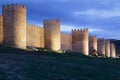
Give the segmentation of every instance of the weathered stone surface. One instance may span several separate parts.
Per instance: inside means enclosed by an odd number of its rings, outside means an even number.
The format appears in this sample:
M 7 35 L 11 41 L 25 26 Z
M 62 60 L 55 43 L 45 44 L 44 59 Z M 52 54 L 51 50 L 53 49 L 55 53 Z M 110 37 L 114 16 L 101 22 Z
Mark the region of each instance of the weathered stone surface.
M 71 34 L 61 33 L 61 50 L 63 51 L 72 50 L 72 38 Z
M 4 38 L 3 41 L 4 39 L 3 43 L 9 46 L 15 47 L 18 48 L 26 49 L 26 7 L 23 5 L 16 5 L 12 4 L 10 5 L 6 5 L 2 7 L 3 23 L 3 28 L 4 26 L 3 30 L 3 34 Z
M 107 40 L 105 42 L 105 55 L 106 57 L 110 57 L 110 42 L 111 41 Z
M 58 20 L 44 20 L 44 25 L 43 23 L 44 27 L 44 40 L 45 40 L 44 44 L 45 48 L 54 50 L 55 51 L 61 50 L 60 49 L 60 43 L 61 45 L 60 40 L 60 21 Z
M 77 29 L 79 30 L 74 29 L 73 31 L 72 29 L 72 50 L 75 51 L 81 52 L 86 55 L 90 54 L 89 53 L 88 48 L 89 50 L 88 43 L 88 29 L 79 29 L 81 30 Z
M 103 56 L 105 56 L 105 39 L 103 38 L 98 38 L 97 42 L 98 46 L 97 44 L 98 55 Z
M 110 45 L 110 57 L 115 58 L 116 58 L 116 51 L 115 46 L 112 42 Z
M 26 49 L 26 45 L 27 46 L 37 47 L 50 49 L 56 51 L 57 51 L 61 49 L 65 51 L 69 49 L 70 50 L 74 51 L 81 52 L 86 55 L 89 55 L 90 50 L 96 51 L 98 54 L 99 55 L 110 57 L 116 57 L 116 53 L 115 46 L 114 44 L 111 44 L 111 46 L 109 41 L 105 41 L 105 39 L 101 38 L 97 40 L 98 39 L 94 36 L 95 37 L 89 37 L 88 39 L 88 29 L 76 29 L 72 30 L 72 34 L 61 33 L 60 30 L 60 22 L 61 21 L 52 19 L 48 20 L 44 20 L 43 27 L 41 27 L 33 25 L 26 25 L 26 7 L 23 5 L 13 4 L 9 4 L 11 5 L 3 5 L 2 8 L 2 16 L 0 16 L 0 44 L 4 43 L 3 44 L 17 48 Z
M 89 51 L 90 55 L 97 55 L 97 37 L 95 36 L 90 36 L 89 39 Z
M 25 37 L 27 37 L 26 41 L 27 39 L 26 43 L 27 41 L 27 46 L 37 47 L 44 48 L 44 28 L 39 26 L 33 25 L 31 25 L 27 24 L 27 36 Z

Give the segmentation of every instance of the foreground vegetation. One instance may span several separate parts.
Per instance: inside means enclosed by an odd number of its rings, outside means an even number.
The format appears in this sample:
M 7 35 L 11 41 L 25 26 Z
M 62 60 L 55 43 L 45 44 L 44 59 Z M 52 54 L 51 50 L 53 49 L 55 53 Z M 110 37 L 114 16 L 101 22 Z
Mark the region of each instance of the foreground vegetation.
M 0 80 L 120 80 L 120 66 L 119 68 L 120 63 L 120 59 L 116 59 L 102 58 L 93 57 L 85 56 L 79 53 L 71 53 L 61 54 L 57 54 L 54 52 L 43 51 L 35 52 L 31 52 L 23 50 L 17 49 L 12 48 L 4 46 L 0 46 Z

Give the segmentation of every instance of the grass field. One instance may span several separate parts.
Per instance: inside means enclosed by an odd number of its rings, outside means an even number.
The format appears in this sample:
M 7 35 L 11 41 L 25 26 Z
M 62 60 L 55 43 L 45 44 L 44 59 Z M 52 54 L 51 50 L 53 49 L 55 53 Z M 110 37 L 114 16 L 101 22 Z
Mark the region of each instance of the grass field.
M 43 52 L 45 51 L 37 52 L 28 52 L 23 50 L 11 48 L 10 47 L 0 46 L 0 80 L 120 80 L 120 59 L 112 59 L 104 58 L 90 57 L 82 55 L 79 53 L 73 53 L 61 54 L 57 54 L 53 52 Z

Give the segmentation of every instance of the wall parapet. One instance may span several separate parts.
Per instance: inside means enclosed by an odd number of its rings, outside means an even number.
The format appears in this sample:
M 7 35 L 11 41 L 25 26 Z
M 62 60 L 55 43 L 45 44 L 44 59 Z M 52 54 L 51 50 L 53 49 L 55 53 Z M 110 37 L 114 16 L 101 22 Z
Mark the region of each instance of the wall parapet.
M 89 51 L 87 50 L 89 49 L 88 44 L 88 28 L 85 28 L 81 29 L 72 29 L 72 50 L 75 51 L 82 52 L 83 54 L 88 55 Z
M 84 28 L 82 29 L 72 29 L 72 32 L 79 32 L 84 31 L 88 31 L 88 28 Z
M 58 19 L 45 19 L 44 22 L 54 22 L 59 21 L 60 23 L 60 20 Z
M 43 24 L 44 28 L 44 32 L 45 44 L 44 42 L 45 48 L 54 50 L 55 51 L 61 50 L 60 49 L 60 20 L 56 19 L 46 19 L 48 20 L 44 20 Z M 49 32 L 49 33 L 48 34 L 48 32 Z
M 37 29 L 42 29 L 43 27 L 37 25 L 31 24 L 27 24 L 27 27 Z
M 5 8 L 9 9 L 7 8 L 11 9 L 10 8 L 12 9 L 13 8 L 25 8 L 26 10 L 26 6 L 22 4 L 8 4 L 6 5 L 2 5 L 2 8 L 7 9 Z

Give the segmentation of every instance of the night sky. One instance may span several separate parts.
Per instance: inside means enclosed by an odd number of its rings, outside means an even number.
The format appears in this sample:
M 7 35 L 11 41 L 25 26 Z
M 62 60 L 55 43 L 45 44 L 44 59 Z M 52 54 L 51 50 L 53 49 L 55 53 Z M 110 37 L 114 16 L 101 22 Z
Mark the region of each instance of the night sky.
M 89 28 L 89 35 L 94 35 L 101 38 L 112 39 L 120 39 L 120 0 L 0 0 L 0 14 L 2 14 L 2 9 L 1 11 L 2 5 L 10 4 L 12 3 L 25 4 L 27 7 L 27 22 L 33 24 L 42 25 L 44 19 L 60 19 L 61 23 L 61 31 L 67 32 L 70 33 L 71 31 L 71 29 L 78 28 Z

